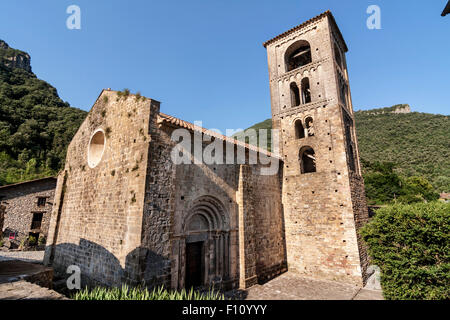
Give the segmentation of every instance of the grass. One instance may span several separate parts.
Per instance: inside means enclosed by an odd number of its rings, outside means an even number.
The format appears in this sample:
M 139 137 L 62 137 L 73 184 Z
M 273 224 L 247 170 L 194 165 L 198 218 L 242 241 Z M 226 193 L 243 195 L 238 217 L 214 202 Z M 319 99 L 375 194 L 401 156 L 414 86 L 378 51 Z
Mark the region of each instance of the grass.
M 145 288 L 135 287 L 131 288 L 126 285 L 122 285 L 120 288 L 116 287 L 110 288 L 96 287 L 92 289 L 85 288 L 85 289 L 79 291 L 72 295 L 72 299 L 77 300 L 225 300 L 224 295 L 211 289 L 208 292 L 204 293 L 199 292 L 192 289 L 188 291 L 184 289 L 180 291 L 168 291 L 163 287 L 155 288 L 151 291 Z

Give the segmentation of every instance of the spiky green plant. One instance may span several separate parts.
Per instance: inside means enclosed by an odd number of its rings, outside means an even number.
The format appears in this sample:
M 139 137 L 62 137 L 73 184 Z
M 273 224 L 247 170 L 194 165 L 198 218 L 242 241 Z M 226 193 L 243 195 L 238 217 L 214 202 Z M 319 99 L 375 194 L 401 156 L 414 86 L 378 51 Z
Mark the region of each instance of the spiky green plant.
M 151 292 L 147 288 L 135 287 L 129 287 L 126 285 L 122 285 L 122 287 L 114 287 L 110 288 L 98 287 L 91 289 L 86 288 L 77 292 L 72 295 L 72 299 L 77 300 L 223 300 L 225 299 L 224 295 L 212 289 L 204 293 L 192 290 L 192 288 L 188 291 L 184 289 L 180 291 L 169 291 L 162 287 L 154 288 Z

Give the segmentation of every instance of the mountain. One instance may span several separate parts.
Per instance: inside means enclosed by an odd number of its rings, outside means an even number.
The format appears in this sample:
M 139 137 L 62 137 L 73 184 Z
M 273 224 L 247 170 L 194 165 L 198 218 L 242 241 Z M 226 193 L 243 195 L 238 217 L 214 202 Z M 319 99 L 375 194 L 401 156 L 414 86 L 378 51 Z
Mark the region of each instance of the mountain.
M 359 145 L 362 160 L 370 162 L 380 161 L 385 162 L 391 162 L 395 164 L 396 171 L 405 176 L 422 176 L 431 182 L 436 191 L 445 192 L 450 191 L 450 125 L 449 116 L 416 112 L 404 113 L 376 113 L 372 111 L 355 111 L 355 119 Z
M 58 95 L 57 90 L 45 81 L 38 79 L 32 71 L 30 55 L 23 51 L 11 48 L 5 41 L 0 40 L 0 185 L 8 184 L 56 174 L 63 165 L 67 146 L 87 113 L 79 109 L 70 107 L 69 103 L 62 101 Z
M 365 172 L 372 170 L 370 165 L 376 162 L 387 163 L 393 163 L 395 172 L 406 177 L 421 176 L 427 179 L 432 185 L 435 191 L 444 192 L 450 192 L 450 125 L 449 116 L 424 113 L 412 112 L 409 105 L 401 104 L 392 107 L 355 112 L 355 120 L 362 164 Z M 272 124 L 270 118 L 257 124 L 247 129 L 271 129 Z M 238 139 L 240 134 L 235 135 Z

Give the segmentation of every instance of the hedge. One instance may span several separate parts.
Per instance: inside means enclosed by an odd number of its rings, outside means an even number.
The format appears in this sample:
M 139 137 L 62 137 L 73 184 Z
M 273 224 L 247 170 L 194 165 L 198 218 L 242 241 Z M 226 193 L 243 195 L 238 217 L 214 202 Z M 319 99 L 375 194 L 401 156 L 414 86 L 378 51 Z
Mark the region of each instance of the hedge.
M 450 230 L 449 226 L 450 218 L 450 203 L 437 202 L 421 203 L 409 205 L 396 204 L 377 210 L 376 215 L 361 231 L 361 235 L 368 246 L 372 262 L 380 267 L 381 273 L 381 283 L 385 299 L 418 300 L 437 300 L 450 298 L 450 264 L 449 260 Z

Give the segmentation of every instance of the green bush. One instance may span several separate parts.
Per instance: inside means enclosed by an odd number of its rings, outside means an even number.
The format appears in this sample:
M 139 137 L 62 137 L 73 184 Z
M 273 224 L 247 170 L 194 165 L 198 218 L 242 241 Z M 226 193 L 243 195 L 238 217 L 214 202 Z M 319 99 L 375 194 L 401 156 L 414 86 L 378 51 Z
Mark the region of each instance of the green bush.
M 188 291 L 184 290 L 178 291 L 168 291 L 162 287 L 156 288 L 151 291 L 145 288 L 130 288 L 126 285 L 124 285 L 120 288 L 115 287 L 111 288 L 106 288 L 98 287 L 91 289 L 86 288 L 77 292 L 72 295 L 72 299 L 77 300 L 224 300 L 224 295 L 212 290 L 206 293 L 197 292 L 192 289 Z
M 19 245 L 18 249 L 21 250 L 25 249 L 25 248 L 27 245 L 27 238 L 22 238 Z
M 36 237 L 32 236 L 29 236 L 28 240 L 28 244 L 31 245 L 31 246 L 36 244 L 37 242 L 37 241 Z
M 42 237 L 39 237 L 38 241 L 38 245 L 44 245 L 46 242 L 46 237 L 44 236 L 40 236 Z
M 419 203 L 410 205 L 398 204 L 379 209 L 374 219 L 361 230 L 361 234 L 369 249 L 369 253 L 374 263 L 380 267 L 381 273 L 381 283 L 385 299 L 420 300 L 450 299 L 450 263 L 449 259 L 450 251 L 450 203 L 443 203 L 436 201 L 428 203 Z
M 398 174 L 395 170 L 395 164 L 387 162 L 382 163 L 377 161 L 373 163 L 362 160 L 364 168 L 363 174 L 365 185 L 365 189 L 369 204 L 383 204 L 393 202 L 398 202 L 406 204 L 421 202 L 433 201 L 438 199 L 439 195 L 434 189 L 430 182 L 425 177 L 417 176 L 405 177 Z

